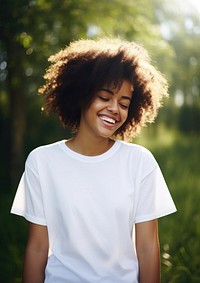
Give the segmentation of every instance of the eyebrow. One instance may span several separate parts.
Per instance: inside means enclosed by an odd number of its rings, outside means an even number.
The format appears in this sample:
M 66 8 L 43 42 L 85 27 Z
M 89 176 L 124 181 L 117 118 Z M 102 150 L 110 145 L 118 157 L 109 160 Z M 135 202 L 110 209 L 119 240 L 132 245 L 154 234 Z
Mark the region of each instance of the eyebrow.
M 103 88 L 99 89 L 107 92 L 113 95 L 114 95 L 114 92 L 109 89 L 105 88 Z M 131 100 L 131 97 L 129 96 L 124 95 L 124 96 L 121 97 L 124 99 Z

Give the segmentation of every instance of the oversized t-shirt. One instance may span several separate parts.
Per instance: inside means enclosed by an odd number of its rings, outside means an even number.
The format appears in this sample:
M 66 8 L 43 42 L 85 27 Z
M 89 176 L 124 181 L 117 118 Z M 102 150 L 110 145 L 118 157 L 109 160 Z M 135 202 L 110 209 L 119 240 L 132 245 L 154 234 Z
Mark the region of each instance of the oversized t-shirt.
M 14 201 L 11 212 L 25 217 L 28 221 L 42 225 L 46 225 L 48 229 L 50 253 L 45 272 L 45 283 L 138 283 L 138 262 L 136 254 L 133 233 L 135 223 L 147 221 L 175 212 L 176 209 L 157 162 L 149 151 L 142 146 L 131 144 L 116 140 L 113 146 L 106 152 L 97 156 L 84 156 L 68 148 L 64 140 L 49 145 L 40 147 L 32 151 L 26 160 L 25 171 L 20 182 Z

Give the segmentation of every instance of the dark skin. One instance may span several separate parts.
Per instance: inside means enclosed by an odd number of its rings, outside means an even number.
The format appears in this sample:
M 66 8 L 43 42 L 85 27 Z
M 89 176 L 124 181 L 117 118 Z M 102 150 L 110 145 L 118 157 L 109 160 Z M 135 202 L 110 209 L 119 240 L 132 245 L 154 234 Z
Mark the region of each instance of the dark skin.
M 136 229 L 135 227 L 136 235 L 136 249 L 138 258 L 139 266 L 139 283 L 159 283 L 160 281 L 160 251 L 158 235 L 158 224 L 157 220 L 151 220 L 153 221 L 149 221 L 141 223 L 136 224 Z
M 28 240 L 25 252 L 24 262 L 23 279 L 23 283 L 42 283 L 44 282 L 45 274 L 45 269 L 47 261 L 49 245 L 47 228 L 46 226 L 38 225 L 31 223 L 29 223 L 29 233 Z

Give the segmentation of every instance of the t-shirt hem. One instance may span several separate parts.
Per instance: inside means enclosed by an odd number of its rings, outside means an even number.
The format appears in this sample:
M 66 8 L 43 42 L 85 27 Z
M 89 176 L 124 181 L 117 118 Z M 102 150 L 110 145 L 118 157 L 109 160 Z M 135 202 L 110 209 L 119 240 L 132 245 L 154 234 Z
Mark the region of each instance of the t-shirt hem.
M 142 216 L 135 218 L 135 223 L 139 223 L 153 220 L 159 218 L 163 217 L 176 212 L 178 210 L 176 208 L 162 212 L 158 213 L 154 213 L 143 216 Z
M 44 219 L 40 218 L 38 218 L 27 213 L 19 209 L 14 209 L 12 208 L 10 212 L 13 214 L 24 217 L 27 220 L 32 223 L 40 225 L 47 226 L 46 221 Z

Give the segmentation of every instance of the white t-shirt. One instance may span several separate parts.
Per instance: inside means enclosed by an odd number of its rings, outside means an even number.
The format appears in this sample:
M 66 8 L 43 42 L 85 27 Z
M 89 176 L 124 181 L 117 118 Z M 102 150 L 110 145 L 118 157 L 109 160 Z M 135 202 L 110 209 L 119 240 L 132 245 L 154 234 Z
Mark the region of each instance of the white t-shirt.
M 25 217 L 28 221 L 42 225 L 47 225 L 48 229 L 51 255 L 49 256 L 46 271 L 45 283 L 138 283 L 138 262 L 135 250 L 133 232 L 135 223 L 151 220 L 175 212 L 176 209 L 158 165 L 151 153 L 146 149 L 138 145 L 130 144 L 117 140 L 107 152 L 97 156 L 84 156 L 69 149 L 63 141 L 40 147 L 32 151 L 27 159 L 24 173 L 21 179 L 14 201 L 11 212 Z

